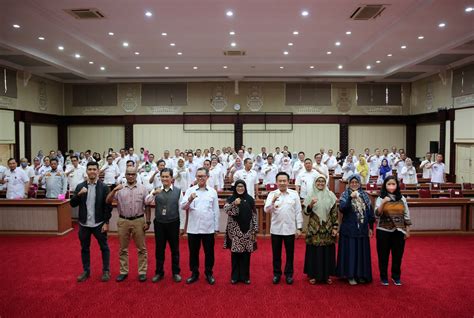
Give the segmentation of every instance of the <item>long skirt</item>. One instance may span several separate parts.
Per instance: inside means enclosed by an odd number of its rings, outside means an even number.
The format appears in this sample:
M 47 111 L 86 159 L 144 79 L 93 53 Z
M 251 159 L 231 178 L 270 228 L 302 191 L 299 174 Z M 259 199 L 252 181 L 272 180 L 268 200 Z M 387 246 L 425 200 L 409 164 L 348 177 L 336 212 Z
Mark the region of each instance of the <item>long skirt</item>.
M 329 278 L 329 276 L 334 276 L 335 274 L 336 263 L 335 252 L 335 244 L 325 246 L 321 246 L 309 245 L 307 243 L 306 248 L 304 268 L 304 273 L 307 274 L 310 279 L 315 279 L 320 282 L 326 282 Z
M 336 273 L 337 276 L 343 278 L 363 279 L 368 282 L 372 281 L 371 257 L 370 246 L 370 242 L 368 237 L 350 237 L 341 235 L 339 239 L 338 250 L 338 255 Z

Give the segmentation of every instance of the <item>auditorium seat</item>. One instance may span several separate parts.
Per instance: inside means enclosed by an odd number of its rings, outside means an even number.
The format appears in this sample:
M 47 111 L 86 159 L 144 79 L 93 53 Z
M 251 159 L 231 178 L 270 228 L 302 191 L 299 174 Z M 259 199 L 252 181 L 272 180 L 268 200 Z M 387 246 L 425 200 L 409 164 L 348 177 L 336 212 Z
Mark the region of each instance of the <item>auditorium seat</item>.
M 463 197 L 463 193 L 462 190 L 458 189 L 451 189 L 449 190 L 450 198 L 461 198 Z
M 400 182 L 399 186 L 400 184 L 400 190 L 406 190 L 406 185 L 402 182 Z
M 434 190 L 439 190 L 440 188 L 440 184 L 438 183 L 431 183 L 431 189 Z
M 378 189 L 378 187 L 376 183 L 368 183 L 366 187 L 366 190 L 369 191 L 374 191 Z
M 428 189 L 418 189 L 418 192 L 419 198 L 431 198 L 431 191 Z
M 470 183 L 463 183 L 462 185 L 462 189 L 465 190 L 472 190 L 472 184 Z
M 273 191 L 277 189 L 277 185 L 275 184 L 267 184 L 265 187 L 266 191 L 271 192 L 269 191 Z

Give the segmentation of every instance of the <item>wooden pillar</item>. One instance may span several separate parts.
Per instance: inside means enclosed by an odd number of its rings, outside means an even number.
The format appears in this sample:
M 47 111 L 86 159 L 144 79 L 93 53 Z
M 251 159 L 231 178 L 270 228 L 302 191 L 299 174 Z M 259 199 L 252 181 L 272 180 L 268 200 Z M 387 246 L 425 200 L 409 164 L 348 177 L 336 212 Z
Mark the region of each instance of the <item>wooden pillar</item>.
M 340 131 L 339 134 L 339 149 L 345 157 L 346 156 L 348 155 L 349 147 L 349 123 L 350 117 L 348 116 L 341 116 L 341 118 L 339 126 Z
M 243 144 L 243 124 L 239 122 L 240 123 L 234 123 L 234 147 L 236 151 L 241 148 L 241 147 Z
M 24 125 L 24 137 L 25 153 L 25 157 L 29 159 L 31 163 L 33 161 L 31 146 L 31 123 L 29 122 L 25 122 Z M 37 154 L 33 154 L 34 156 Z
M 449 169 L 450 172 L 448 176 L 448 180 L 451 182 L 456 182 L 456 152 L 454 140 L 454 133 L 455 113 L 455 109 L 450 109 L 448 112 L 448 118 L 450 121 L 450 141 L 449 139 L 450 147 L 450 153 L 445 155 L 449 155 L 450 160 Z
M 58 126 L 58 149 L 62 151 L 63 154 L 67 153 L 69 149 L 68 148 L 68 128 L 67 124 L 63 123 L 60 123 Z
M 406 125 L 406 151 L 407 157 L 409 157 L 413 159 L 416 157 L 416 123 L 412 122 L 411 122 L 407 124 Z

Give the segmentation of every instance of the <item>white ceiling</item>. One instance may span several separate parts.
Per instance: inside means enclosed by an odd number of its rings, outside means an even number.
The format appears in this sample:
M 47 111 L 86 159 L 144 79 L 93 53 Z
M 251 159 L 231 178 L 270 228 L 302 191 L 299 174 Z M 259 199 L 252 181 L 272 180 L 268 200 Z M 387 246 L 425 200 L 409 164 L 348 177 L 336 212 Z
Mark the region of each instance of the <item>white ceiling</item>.
M 183 80 L 215 80 L 230 79 L 253 80 L 310 79 L 321 80 L 339 76 L 341 80 L 379 80 L 398 72 L 423 72 L 411 81 L 473 60 L 474 45 L 462 45 L 474 39 L 474 11 L 469 13 L 464 10 L 474 4 L 474 0 L 409 0 L 369 1 L 370 4 L 389 4 L 380 17 L 367 21 L 354 21 L 349 17 L 362 2 L 346 0 L 177 0 L 172 1 L 154 0 L 81 0 L 1 0 L 0 21 L 0 46 L 6 50 L 0 50 L 0 64 L 12 66 L 52 78 L 48 73 L 71 73 L 92 81 L 140 81 L 176 78 Z M 63 10 L 79 8 L 97 8 L 106 16 L 103 20 L 77 20 Z M 415 65 L 442 53 L 446 54 L 459 53 L 472 55 L 446 65 Z M 8 56 L 23 54 L 47 63 L 52 66 L 24 66 L 8 60 Z M 223 50 L 244 50 L 248 54 L 243 57 L 225 57 Z M 301 10 L 308 10 L 309 16 L 301 17 Z M 232 10 L 235 16 L 227 17 L 226 10 Z M 144 16 L 147 9 L 153 13 L 152 17 Z M 440 22 L 446 23 L 445 29 L 437 27 Z M 125 40 L 130 44 L 127 49 L 121 45 Z M 229 45 L 233 40 L 237 44 L 235 48 Z M 235 31 L 236 35 L 230 36 L 228 31 Z M 59 45 L 65 46 L 63 51 L 58 50 Z M 12 24 L 19 24 L 20 28 L 13 28 Z M 300 33 L 296 36 L 291 33 L 296 30 Z M 342 42 L 339 47 L 335 46 L 336 41 Z M 77 53 L 82 56 L 78 59 L 73 56 Z M 41 36 L 46 38 L 42 41 L 37 38 Z

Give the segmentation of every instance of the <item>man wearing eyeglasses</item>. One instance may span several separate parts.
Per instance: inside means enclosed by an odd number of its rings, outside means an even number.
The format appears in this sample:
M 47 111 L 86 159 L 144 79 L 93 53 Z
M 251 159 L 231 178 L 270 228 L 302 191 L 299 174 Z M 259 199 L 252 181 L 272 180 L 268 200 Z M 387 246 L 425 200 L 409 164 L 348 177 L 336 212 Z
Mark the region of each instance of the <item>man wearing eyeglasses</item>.
M 212 285 L 216 282 L 213 276 L 215 236 L 218 232 L 219 220 L 219 208 L 217 192 L 210 187 L 206 186 L 207 180 L 209 176 L 209 171 L 205 168 L 198 168 L 196 174 L 197 184 L 187 190 L 180 204 L 182 209 L 188 211 L 188 223 L 187 228 L 190 263 L 190 269 L 192 274 L 185 283 L 190 284 L 196 282 L 199 277 L 199 252 L 202 241 L 205 257 L 205 273 L 207 282 Z

